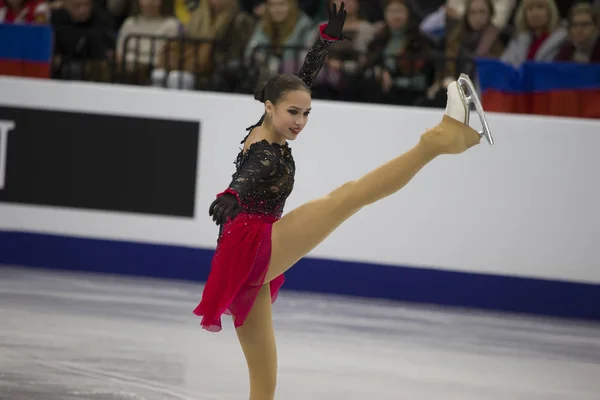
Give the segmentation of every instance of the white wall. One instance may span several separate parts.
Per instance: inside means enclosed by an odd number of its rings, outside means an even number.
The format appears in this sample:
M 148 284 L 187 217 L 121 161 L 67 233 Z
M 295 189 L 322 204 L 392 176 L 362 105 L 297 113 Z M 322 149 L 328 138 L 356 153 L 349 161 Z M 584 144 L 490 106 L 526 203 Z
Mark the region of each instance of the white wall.
M 490 114 L 489 121 L 497 142 L 492 148 L 485 143 L 460 156 L 445 156 L 428 165 L 404 190 L 365 209 L 343 225 L 313 252 L 311 256 L 347 260 L 434 267 L 444 269 L 600 283 L 600 181 L 597 177 L 600 167 L 600 122 L 596 120 Z M 262 105 L 246 96 L 175 92 L 156 89 L 4 78 L 0 78 L 0 104 L 121 115 L 160 117 L 202 121 L 196 220 L 33 206 L 0 205 L 0 229 L 64 234 L 78 236 L 213 248 L 218 229 L 208 217 L 207 210 L 215 195 L 227 186 L 234 167 L 233 163 L 247 126 L 257 121 L 262 112 Z M 287 210 L 329 191 L 347 180 L 354 179 L 413 146 L 423 131 L 440 120 L 442 111 L 314 101 L 309 124 L 292 146 L 298 170 L 295 190 L 288 201 Z

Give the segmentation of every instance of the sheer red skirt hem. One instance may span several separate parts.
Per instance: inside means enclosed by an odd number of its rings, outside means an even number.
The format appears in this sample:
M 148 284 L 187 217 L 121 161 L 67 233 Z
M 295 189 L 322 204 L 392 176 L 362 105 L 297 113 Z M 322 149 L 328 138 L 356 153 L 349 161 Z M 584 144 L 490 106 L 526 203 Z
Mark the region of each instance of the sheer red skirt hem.
M 263 286 L 270 260 L 271 252 L 271 240 L 272 224 L 278 219 L 271 216 L 252 214 L 239 214 L 234 220 L 226 223 L 211 263 L 211 270 L 203 291 L 201 301 L 193 311 L 195 315 L 203 317 L 200 323 L 203 329 L 212 332 L 218 332 L 222 330 L 222 315 L 232 315 L 235 329 L 242 326 L 253 305 L 259 290 Z M 284 274 L 270 281 L 271 303 L 276 301 L 279 291 L 285 280 Z

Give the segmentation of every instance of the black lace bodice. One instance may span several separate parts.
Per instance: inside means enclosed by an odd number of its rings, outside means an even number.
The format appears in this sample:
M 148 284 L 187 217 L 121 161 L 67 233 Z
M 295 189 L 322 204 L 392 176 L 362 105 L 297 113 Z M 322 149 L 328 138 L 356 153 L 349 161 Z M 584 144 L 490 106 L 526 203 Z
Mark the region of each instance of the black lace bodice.
M 245 212 L 270 215 L 278 218 L 282 215 L 286 200 L 293 190 L 295 174 L 295 165 L 290 148 L 288 144 L 269 143 L 266 139 L 251 144 L 245 153 L 242 149 L 235 160 L 236 170 L 227 191 L 236 194 Z M 319 37 L 308 53 L 298 75 L 310 88 L 315 80 L 325 60 L 330 42 Z M 258 123 L 248 128 L 249 131 L 262 123 L 262 118 Z M 242 140 L 243 144 L 248 136 Z
M 290 147 L 286 144 L 272 144 L 265 140 L 252 143 L 246 152 L 240 152 L 236 160 L 236 171 L 233 175 L 229 189 L 236 193 L 243 209 L 247 212 L 270 215 L 276 217 L 281 217 L 286 200 L 293 190 L 295 173 L 295 166 Z

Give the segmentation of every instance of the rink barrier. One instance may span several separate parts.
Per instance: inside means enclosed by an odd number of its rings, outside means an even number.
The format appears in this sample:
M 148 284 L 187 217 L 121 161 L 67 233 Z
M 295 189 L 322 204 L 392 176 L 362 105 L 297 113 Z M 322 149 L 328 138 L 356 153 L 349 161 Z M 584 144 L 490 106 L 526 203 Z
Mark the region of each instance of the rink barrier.
M 441 306 L 446 306 L 579 319 L 600 320 L 600 285 L 484 274 L 467 273 L 396 265 L 392 266 L 306 257 L 286 273 L 283 297 L 286 290 L 393 300 Z M 101 240 L 16 232 L 0 232 L 0 263 L 7 265 L 16 265 L 58 270 L 112 274 L 202 282 L 206 281 L 213 251 L 204 249 Z M 190 304 L 191 311 L 196 304 Z
M 218 231 L 207 214 L 208 206 L 229 182 L 245 127 L 257 121 L 264 106 L 247 96 L 173 91 L 151 88 L 0 78 L 0 235 L 0 264 L 203 281 L 207 277 Z M 600 171 L 598 121 L 577 119 L 489 114 L 496 140 L 495 146 L 483 145 L 459 157 L 444 156 L 430 164 L 401 193 L 365 208 L 343 225 L 287 273 L 286 289 L 290 289 L 579 318 L 600 319 L 600 213 L 596 212 L 600 197 L 596 171 Z M 440 121 L 439 110 L 314 101 L 309 125 L 292 147 L 297 167 L 295 189 L 286 206 L 286 212 L 366 172 L 414 145 L 420 132 Z

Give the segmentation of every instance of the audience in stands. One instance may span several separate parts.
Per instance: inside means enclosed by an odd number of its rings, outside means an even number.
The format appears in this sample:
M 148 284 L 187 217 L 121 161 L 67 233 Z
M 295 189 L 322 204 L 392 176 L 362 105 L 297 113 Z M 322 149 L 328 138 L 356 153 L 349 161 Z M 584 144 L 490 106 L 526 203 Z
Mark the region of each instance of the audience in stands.
M 108 71 L 107 61 L 114 53 L 115 46 L 114 27 L 112 17 L 106 11 L 94 6 L 92 0 L 62 0 L 62 8 L 52 9 L 51 22 L 55 32 L 54 65 L 54 77 L 65 79 L 81 79 L 106 80 Z M 87 61 L 94 61 L 88 64 Z
M 331 2 L 340 4 L 342 0 L 0 0 L 0 23 L 51 24 L 55 32 L 53 77 L 61 79 L 101 80 L 182 88 L 250 93 L 257 82 L 280 72 L 297 73 L 308 49 L 318 37 L 318 26 L 327 20 L 327 10 Z M 344 0 L 347 13 L 344 34 L 351 39 L 332 46 L 325 64 L 312 88 L 316 98 L 441 107 L 445 104 L 445 88 L 462 72 L 477 78 L 475 58 L 496 58 L 518 69 L 524 62 L 557 62 L 600 63 L 600 0 Z
M 47 2 L 43 0 L 0 0 L 0 23 L 23 24 L 46 24 L 50 18 L 50 8 Z
M 445 59 L 443 63 L 439 64 L 436 73 L 436 81 L 427 91 L 427 101 L 440 108 L 446 102 L 446 89 L 450 82 L 455 81 L 462 72 L 474 77 L 476 73 L 473 57 L 499 58 L 504 51 L 504 47 L 499 37 L 500 29 L 494 22 L 495 18 L 495 5 L 498 1 L 486 0 L 467 0 L 462 20 L 447 34 L 445 48 Z
M 490 0 L 493 4 L 494 14 L 491 20 L 491 24 L 500 30 L 504 29 L 510 21 L 517 4 L 517 0 Z M 458 23 L 462 21 L 468 9 L 468 2 L 464 0 L 447 0 L 447 7 L 453 11 L 449 15 L 450 18 Z
M 161 0 L 137 0 L 137 11 L 125 20 L 118 32 L 116 60 L 119 69 L 123 62 L 126 66 L 125 70 L 130 71 L 134 69 L 140 69 L 146 71 L 150 65 L 156 64 L 158 56 L 164 45 L 165 41 L 157 38 L 174 38 L 180 33 L 180 25 L 177 19 L 173 17 L 172 4 Z
M 600 63 L 600 37 L 599 14 L 591 4 L 582 3 L 574 6 L 570 12 L 569 21 L 569 40 L 564 44 L 555 60 L 565 62 L 594 63 Z
M 265 13 L 258 23 L 246 48 L 244 56 L 246 65 L 252 65 L 256 70 L 256 76 L 258 80 L 264 80 L 278 73 L 297 73 L 302 61 L 304 50 L 309 44 L 309 39 L 317 25 L 298 7 L 298 0 L 267 0 Z
M 516 67 L 527 61 L 548 62 L 553 61 L 560 49 L 567 39 L 568 34 L 566 29 L 561 24 L 559 13 L 554 0 L 522 0 L 515 17 L 515 24 L 516 32 L 502 55 L 501 60 Z
M 405 0 L 384 0 L 384 25 L 380 28 L 372 42 L 369 44 L 366 64 L 367 72 L 367 80 L 365 88 L 365 96 L 371 101 L 407 105 L 412 105 L 426 90 L 433 82 L 435 66 L 432 49 L 427 37 L 419 30 L 419 20 L 415 19 L 409 2 Z
M 223 74 L 228 77 L 227 68 L 239 68 L 239 62 L 242 58 L 255 23 L 252 17 L 241 10 L 238 0 L 203 0 L 191 13 L 188 22 L 184 29 L 184 37 L 189 40 L 182 46 L 179 40 L 170 41 L 160 53 L 156 69 L 153 73 L 153 84 L 159 84 L 166 81 L 168 87 L 179 87 L 181 75 L 187 88 L 196 87 L 200 82 L 205 83 L 210 82 L 214 74 Z
M 229 60 L 240 60 L 244 53 L 255 26 L 255 20 L 247 13 L 242 10 L 237 0 L 205 0 L 192 12 L 190 20 L 185 30 L 186 37 L 197 39 L 209 39 L 212 43 L 207 44 L 200 56 L 205 64 L 202 69 L 207 73 L 212 73 L 215 69 L 225 66 Z

